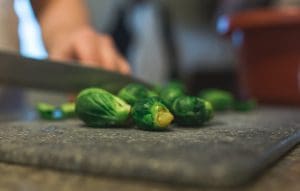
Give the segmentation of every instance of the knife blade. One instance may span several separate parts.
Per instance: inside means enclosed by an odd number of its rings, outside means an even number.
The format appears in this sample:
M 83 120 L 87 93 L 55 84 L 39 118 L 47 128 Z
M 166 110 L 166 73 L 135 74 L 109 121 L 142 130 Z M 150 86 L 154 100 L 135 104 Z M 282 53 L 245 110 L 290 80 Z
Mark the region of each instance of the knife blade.
M 76 93 L 85 88 L 92 87 L 99 87 L 115 93 L 129 83 L 141 83 L 151 88 L 151 85 L 133 77 L 101 69 L 82 66 L 78 63 L 74 62 L 68 63 L 49 60 L 39 60 L 25 57 L 12 53 L 0 52 L 0 84 L 7 85 L 11 85 L 37 89 L 52 90 L 52 91 Z

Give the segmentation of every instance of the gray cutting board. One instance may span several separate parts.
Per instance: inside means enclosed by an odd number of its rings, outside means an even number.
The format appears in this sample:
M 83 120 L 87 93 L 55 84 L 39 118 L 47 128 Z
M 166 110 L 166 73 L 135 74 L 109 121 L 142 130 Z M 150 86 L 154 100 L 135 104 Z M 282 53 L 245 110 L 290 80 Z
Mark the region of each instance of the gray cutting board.
M 84 127 L 80 121 L 75 120 L 60 122 L 4 123 L 0 124 L 0 160 L 6 162 L 82 172 L 100 175 L 173 183 L 207 186 L 228 186 L 241 184 L 250 180 L 283 155 L 300 141 L 300 110 L 283 108 L 262 108 L 250 113 L 226 113 L 217 115 L 211 124 L 201 128 L 175 128 L 169 132 L 150 132 L 138 130 L 133 128 L 129 129 L 116 128 L 110 129 L 93 129 Z

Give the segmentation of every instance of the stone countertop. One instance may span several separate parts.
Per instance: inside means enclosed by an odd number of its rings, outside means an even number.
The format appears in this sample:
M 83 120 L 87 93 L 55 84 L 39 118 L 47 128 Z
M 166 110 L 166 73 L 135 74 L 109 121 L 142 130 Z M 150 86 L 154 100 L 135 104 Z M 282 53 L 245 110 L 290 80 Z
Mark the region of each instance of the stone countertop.
M 100 187 L 104 185 L 108 188 L 114 188 L 118 187 L 131 190 L 144 188 L 174 189 L 173 185 L 177 180 L 198 181 L 207 186 L 207 176 L 217 181 L 214 173 L 210 171 L 216 164 L 227 170 L 225 174 L 227 176 L 225 180 L 231 183 L 247 178 L 257 172 L 257 165 L 261 171 L 270 163 L 279 158 L 278 152 L 282 154 L 287 150 L 276 150 L 275 154 L 268 151 L 275 145 L 286 143 L 288 138 L 298 131 L 299 125 L 299 110 L 292 109 L 264 108 L 251 113 L 244 114 L 228 113 L 216 117 L 216 121 L 206 128 L 175 129 L 175 132 L 160 133 L 146 132 L 133 129 L 128 130 L 120 129 L 88 129 L 79 125 L 77 121 L 69 121 L 62 123 L 52 123 L 38 122 L 25 124 L 21 123 L 15 123 L 1 124 L 0 143 L 0 157 L 2 161 L 67 170 L 73 170 L 74 173 L 49 170 L 11 165 L 1 164 L 0 169 L 1 174 L 7 174 L 7 179 L 3 177 L 3 185 L 10 185 L 14 190 L 20 186 L 29 184 L 28 190 L 35 190 L 30 188 L 31 184 L 39 186 L 40 181 L 53 188 L 54 184 L 62 186 L 58 188 L 74 188 L 78 183 L 88 189 L 94 189 L 93 185 Z M 98 173 L 92 173 L 98 176 L 84 175 L 79 173 L 102 172 L 106 170 L 103 160 L 112 171 L 125 173 L 124 176 L 105 176 L 114 174 Z M 130 164 L 123 167 L 114 168 L 109 161 L 113 161 L 118 157 L 123 159 L 124 164 Z M 153 163 L 146 162 L 153 157 L 158 161 L 162 168 L 150 171 Z M 102 162 L 93 163 L 85 157 L 81 160 L 74 160 L 80 156 L 88 155 L 93 159 L 102 159 Z M 147 168 L 136 168 L 135 164 L 142 160 Z M 106 155 L 112 152 L 117 157 L 104 160 Z M 132 164 L 125 161 L 128 152 L 133 160 Z M 194 190 L 186 185 L 176 186 L 180 191 L 184 188 Z M 165 180 L 163 185 L 155 181 L 160 177 Z M 168 167 L 168 161 L 173 161 L 175 165 Z M 243 178 L 237 178 L 234 172 L 245 173 L 237 175 Z M 173 173 L 181 169 L 181 176 Z M 290 149 L 296 142 L 283 148 Z M 270 156 L 262 161 L 260 156 Z M 160 146 L 152 148 L 149 143 Z M 24 177 L 19 184 L 18 178 Z M 300 158 L 296 151 L 296 160 Z M 149 177 L 137 177 L 138 174 Z M 137 142 L 137 147 L 130 145 Z M 179 168 L 186 165 L 187 169 Z M 168 142 L 168 144 L 153 144 Z M 222 185 L 224 178 L 220 177 Z M 79 148 L 74 152 L 73 147 Z M 136 153 L 143 153 L 142 157 Z M 120 177 L 118 179 L 107 177 Z M 80 148 L 87 151 L 81 152 Z M 74 158 L 70 158 L 75 152 Z M 61 168 L 66 166 L 72 168 Z M 250 188 L 255 189 L 255 185 Z M 96 149 L 91 148 L 93 145 Z M 123 151 L 119 149 L 121 146 Z
M 10 164 L 0 163 L 0 191 L 54 191 L 96 191 L 100 190 L 111 191 L 161 191 L 227 191 L 267 191 L 265 190 L 276 191 L 288 190 L 291 191 L 300 191 L 300 185 L 299 181 L 300 177 L 300 146 L 294 149 L 294 150 L 284 157 L 270 169 L 266 170 L 264 174 L 251 183 L 247 185 L 235 188 L 208 188 L 182 187 L 163 184 L 130 180 L 123 180 L 98 176 L 93 176 L 67 172 L 21 166 L 14 165 Z

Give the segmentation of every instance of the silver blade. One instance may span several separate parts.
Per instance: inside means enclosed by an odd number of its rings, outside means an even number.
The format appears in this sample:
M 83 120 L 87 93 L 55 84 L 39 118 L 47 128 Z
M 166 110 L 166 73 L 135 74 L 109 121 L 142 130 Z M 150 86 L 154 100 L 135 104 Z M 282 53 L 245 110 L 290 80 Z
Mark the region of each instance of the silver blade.
M 0 52 L 0 84 L 33 88 L 66 92 L 77 92 L 85 88 L 92 87 L 100 87 L 115 93 L 120 89 L 129 83 L 141 83 L 149 86 L 149 85 L 137 79 L 125 75 L 100 69 L 85 67 L 75 63 L 67 63 L 48 60 L 39 60 L 31 59 L 9 53 Z

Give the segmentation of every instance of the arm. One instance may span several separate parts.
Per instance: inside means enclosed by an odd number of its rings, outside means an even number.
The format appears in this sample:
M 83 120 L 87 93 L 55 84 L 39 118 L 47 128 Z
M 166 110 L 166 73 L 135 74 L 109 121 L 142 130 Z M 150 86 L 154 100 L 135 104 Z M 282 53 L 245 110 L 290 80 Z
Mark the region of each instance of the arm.
M 97 33 L 90 25 L 87 11 L 83 0 L 31 0 L 32 6 L 40 23 L 42 29 L 44 41 L 50 58 L 61 60 L 73 60 L 75 59 L 83 62 L 90 66 L 102 67 L 111 70 L 119 71 L 125 73 L 129 73 L 129 68 L 127 62 L 120 55 L 115 48 L 113 41 L 109 36 Z

